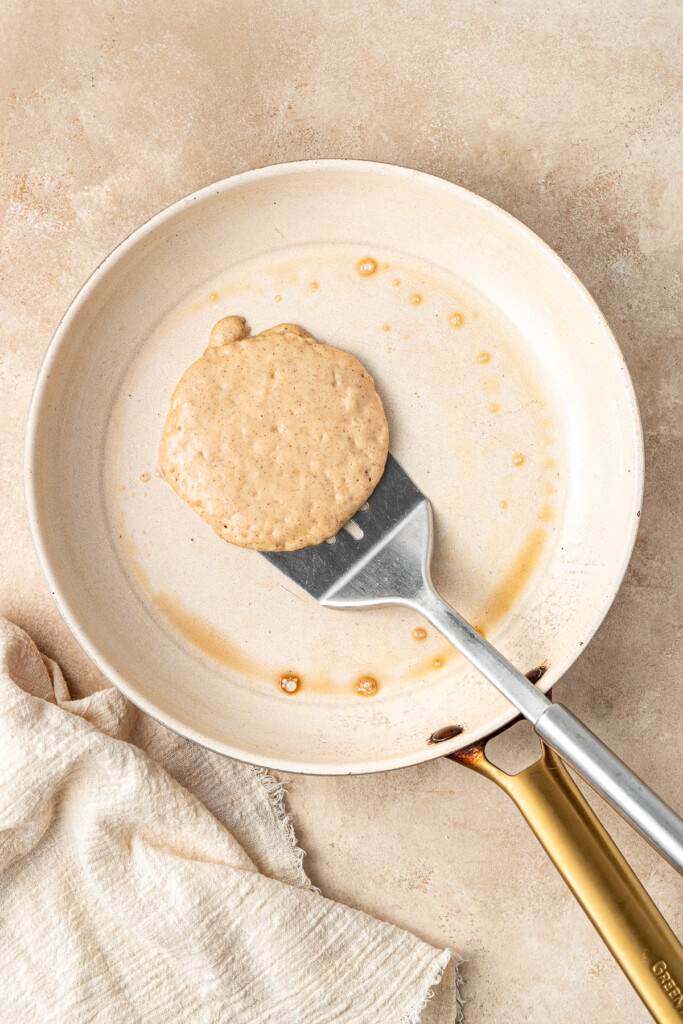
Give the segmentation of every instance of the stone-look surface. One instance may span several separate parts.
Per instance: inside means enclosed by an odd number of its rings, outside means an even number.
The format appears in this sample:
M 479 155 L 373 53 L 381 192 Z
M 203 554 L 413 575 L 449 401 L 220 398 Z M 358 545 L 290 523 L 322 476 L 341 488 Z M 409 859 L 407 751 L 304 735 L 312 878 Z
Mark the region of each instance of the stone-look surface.
M 400 163 L 434 172 L 482 194 L 519 217 L 554 247 L 592 290 L 624 350 L 640 400 L 646 437 L 647 483 L 641 533 L 625 583 L 599 634 L 556 692 L 669 801 L 681 808 L 683 687 L 676 645 L 680 624 L 681 348 L 676 336 L 681 218 L 674 175 L 681 158 L 677 103 L 680 9 L 675 1 L 605 0 L 572 4 L 523 0 L 411 3 L 204 2 L 52 3 L 6 0 L 0 21 L 1 219 L 0 247 L 2 556 L 0 562 L 0 611 L 29 630 L 40 646 L 88 689 L 103 684 L 58 617 L 37 567 L 25 521 L 21 476 L 23 428 L 33 382 L 54 326 L 82 281 L 117 242 L 154 212 L 200 186 L 246 168 L 299 158 L 352 157 Z M 644 1024 L 649 1018 L 510 803 L 492 785 L 444 760 L 383 776 L 290 779 L 290 798 L 310 874 L 326 894 L 412 929 L 435 944 L 449 944 L 467 956 L 467 1019 L 472 1022 L 565 1024 L 566 1020 Z M 672 925 L 683 933 L 681 879 L 608 810 L 600 812 Z M 497 743 L 510 755 L 528 744 L 517 728 Z

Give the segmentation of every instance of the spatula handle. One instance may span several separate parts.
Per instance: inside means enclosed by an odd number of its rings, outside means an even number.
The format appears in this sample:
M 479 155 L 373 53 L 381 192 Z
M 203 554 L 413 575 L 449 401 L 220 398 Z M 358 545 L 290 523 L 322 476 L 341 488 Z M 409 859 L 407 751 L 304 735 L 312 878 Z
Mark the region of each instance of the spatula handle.
M 498 651 L 428 585 L 418 600 L 411 602 L 533 725 L 538 735 L 591 785 L 683 875 L 683 820 L 641 780 L 584 725 L 562 705 L 554 705 L 534 686 Z
M 509 775 L 486 759 L 483 742 L 451 755 L 452 759 L 491 779 L 511 797 L 643 1002 L 658 1024 L 673 1024 L 683 1019 L 683 948 L 678 940 L 554 752 L 544 745 L 541 759 L 516 775 Z M 615 1007 L 614 1020 L 619 1019 L 619 1010 Z
M 675 867 L 683 874 L 683 820 L 663 801 L 585 725 L 562 704 L 552 704 L 542 715 L 534 727 L 537 735 L 599 793 L 645 838 Z

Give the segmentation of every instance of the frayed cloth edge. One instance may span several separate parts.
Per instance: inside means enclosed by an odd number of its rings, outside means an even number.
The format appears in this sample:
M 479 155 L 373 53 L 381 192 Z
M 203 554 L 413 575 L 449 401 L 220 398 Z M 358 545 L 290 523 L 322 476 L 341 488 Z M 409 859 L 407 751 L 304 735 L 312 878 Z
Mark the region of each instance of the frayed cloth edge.
M 286 837 L 294 856 L 298 884 L 303 888 L 320 894 L 320 890 L 310 880 L 303 869 L 303 860 L 306 852 L 299 846 L 293 824 L 286 806 L 287 791 L 285 785 L 278 780 L 265 768 L 258 766 L 251 766 L 254 773 L 263 787 L 273 812 Z
M 298 882 L 303 888 L 320 894 L 320 889 L 312 883 L 304 871 L 303 864 L 305 852 L 298 844 L 294 827 L 286 806 L 287 791 L 285 785 L 278 780 L 265 768 L 258 766 L 252 766 L 252 770 L 263 787 L 275 816 L 285 835 L 294 855 Z M 449 949 L 445 949 L 437 957 L 424 981 L 425 991 L 419 994 L 415 1003 L 409 1010 L 404 1020 L 406 1024 L 420 1024 L 420 1019 L 427 1004 L 434 996 L 436 988 L 441 982 L 445 970 L 452 959 L 456 972 L 456 1014 L 453 1024 L 462 1024 L 464 1000 L 460 991 L 462 980 L 458 969 L 464 961 L 463 957 Z
M 465 959 L 450 949 L 444 949 L 434 962 L 430 971 L 425 980 L 426 988 L 425 994 L 419 998 L 419 1002 L 411 1008 L 408 1014 L 404 1019 L 406 1024 L 420 1024 L 422 1014 L 428 1003 L 434 996 L 436 988 L 441 982 L 445 970 L 452 959 L 456 974 L 456 1015 L 454 1019 L 454 1024 L 462 1024 L 464 1019 L 463 1010 L 465 1000 L 462 996 L 460 989 L 462 980 L 458 969 Z

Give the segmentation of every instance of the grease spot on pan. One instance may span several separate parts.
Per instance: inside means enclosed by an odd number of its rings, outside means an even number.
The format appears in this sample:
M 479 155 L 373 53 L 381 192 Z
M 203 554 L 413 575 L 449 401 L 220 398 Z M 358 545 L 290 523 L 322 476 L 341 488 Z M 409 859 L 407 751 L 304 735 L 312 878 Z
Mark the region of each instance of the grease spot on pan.
M 489 628 L 509 612 L 516 600 L 521 596 L 539 563 L 548 539 L 546 531 L 542 528 L 537 528 L 530 533 L 509 568 L 502 576 L 493 592 L 487 598 L 484 606 L 478 616 L 484 627 Z
M 375 696 L 379 688 L 377 680 L 370 676 L 362 676 L 357 682 L 354 687 L 355 692 L 360 696 L 368 697 Z
M 292 673 L 285 673 L 280 677 L 279 682 L 280 687 L 285 693 L 290 694 L 295 693 L 300 687 L 300 678 L 296 675 Z
M 199 651 L 213 660 L 235 671 L 249 675 L 259 675 L 259 670 L 255 662 L 211 625 L 188 609 L 173 595 L 163 591 L 153 591 L 151 597 L 153 604 L 180 634 Z
M 357 266 L 358 272 L 363 276 L 372 276 L 377 270 L 377 262 L 371 257 L 364 257 L 358 262 Z

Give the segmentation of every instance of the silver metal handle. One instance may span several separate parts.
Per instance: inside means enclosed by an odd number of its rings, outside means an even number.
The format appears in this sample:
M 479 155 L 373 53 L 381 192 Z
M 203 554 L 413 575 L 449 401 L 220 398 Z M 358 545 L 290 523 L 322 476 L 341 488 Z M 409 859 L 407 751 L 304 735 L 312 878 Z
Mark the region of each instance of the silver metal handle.
M 598 792 L 645 838 L 675 867 L 683 873 L 683 820 L 658 796 L 586 726 L 570 711 L 561 704 L 552 704 L 535 724 L 535 731 L 555 752 Z
M 599 793 L 683 875 L 683 820 L 563 705 L 555 705 L 537 689 L 465 620 L 446 603 L 429 584 L 418 596 L 404 602 L 419 610 L 533 725 L 538 735 L 569 765 Z

